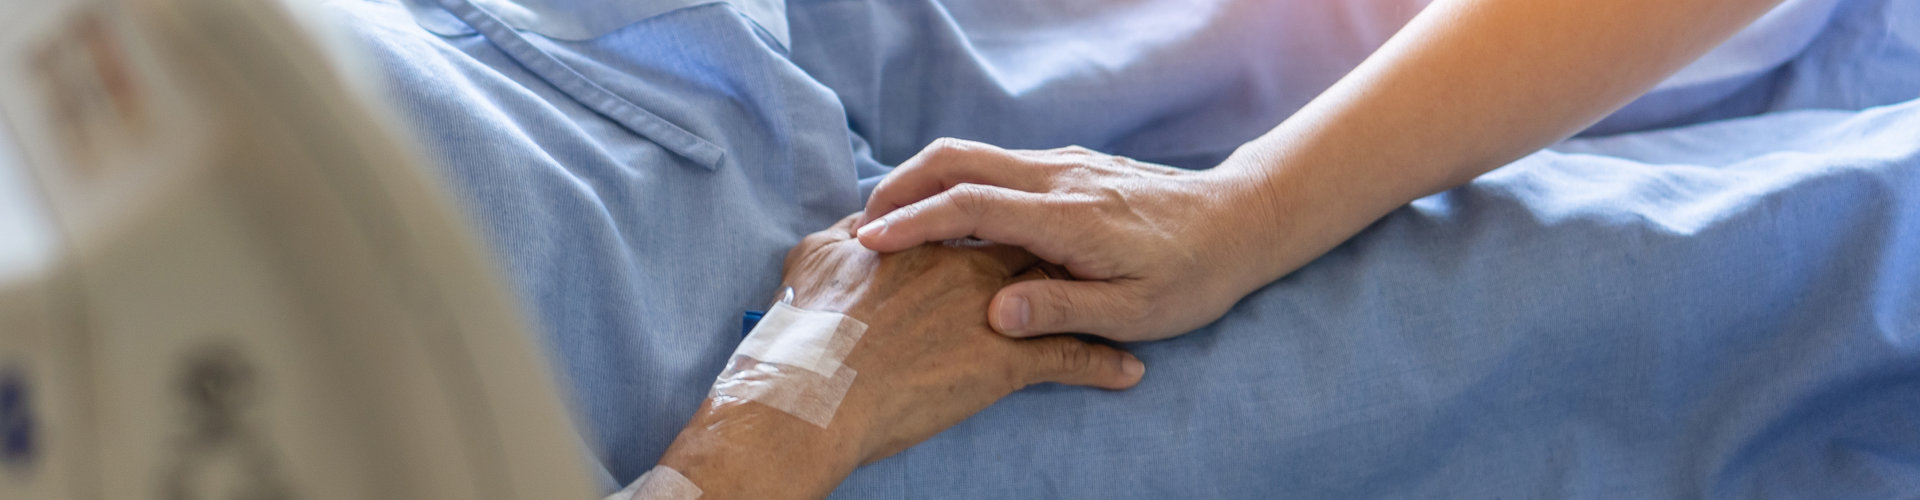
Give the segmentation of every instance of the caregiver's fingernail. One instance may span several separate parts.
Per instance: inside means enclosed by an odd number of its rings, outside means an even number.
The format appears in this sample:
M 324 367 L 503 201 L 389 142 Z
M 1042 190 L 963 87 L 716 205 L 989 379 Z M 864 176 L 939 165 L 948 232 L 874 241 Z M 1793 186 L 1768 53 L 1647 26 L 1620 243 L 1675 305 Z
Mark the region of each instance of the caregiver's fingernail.
M 1000 325 L 1003 333 L 1010 335 L 1018 335 L 1024 333 L 1030 319 L 1030 307 L 1028 301 L 1023 297 L 1012 297 L 1002 303 L 1000 316 L 1002 320 Z
M 1142 376 L 1145 370 L 1144 363 L 1136 357 L 1129 354 L 1124 357 L 1122 368 L 1124 373 L 1129 376 L 1137 378 Z
M 867 237 L 870 233 L 876 235 L 884 232 L 889 224 L 889 219 L 885 217 L 872 221 L 858 229 L 856 233 L 856 237 Z

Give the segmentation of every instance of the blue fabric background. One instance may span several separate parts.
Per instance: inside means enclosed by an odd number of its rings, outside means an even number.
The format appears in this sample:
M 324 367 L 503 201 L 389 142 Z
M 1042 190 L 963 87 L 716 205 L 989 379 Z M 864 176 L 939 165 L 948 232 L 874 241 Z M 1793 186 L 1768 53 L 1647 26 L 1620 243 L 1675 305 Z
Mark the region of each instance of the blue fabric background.
M 1042 385 L 1016 394 L 923 445 L 855 473 L 836 494 L 844 498 L 1491 497 L 1883 497 L 1920 490 L 1920 100 L 1920 1 L 1845 2 L 1822 34 L 1790 62 L 1714 83 L 1739 90 L 1711 102 L 1683 102 L 1684 89 L 1664 89 L 1638 103 L 1631 134 L 1573 140 L 1395 212 L 1313 264 L 1250 296 L 1218 323 L 1172 340 L 1128 346 L 1151 365 L 1143 385 L 1123 393 Z M 433 35 L 393 0 L 329 0 L 328 7 L 367 45 L 400 113 L 410 118 L 500 255 L 501 264 L 541 327 L 590 442 L 613 483 L 629 481 L 651 466 L 692 411 L 736 342 L 741 311 L 763 307 L 778 284 L 781 256 L 799 237 L 857 209 L 885 168 L 942 134 L 1026 147 L 1082 146 L 1202 168 L 1288 114 L 1365 53 L 1362 47 L 1314 57 L 1316 19 L 1264 21 L 1251 3 L 1213 2 L 1213 15 L 1181 20 L 1147 2 L 1124 2 L 1066 37 L 1030 24 L 1061 20 L 1020 2 L 968 3 L 963 10 L 924 0 L 790 1 L 791 51 L 726 3 L 675 9 L 586 41 L 562 41 L 503 30 Z M 615 120 L 625 102 L 725 152 L 711 163 L 677 153 L 688 141 L 651 136 L 631 119 Z M 502 49 L 519 43 L 565 66 L 540 65 Z M 584 81 L 600 87 L 618 103 L 568 90 Z

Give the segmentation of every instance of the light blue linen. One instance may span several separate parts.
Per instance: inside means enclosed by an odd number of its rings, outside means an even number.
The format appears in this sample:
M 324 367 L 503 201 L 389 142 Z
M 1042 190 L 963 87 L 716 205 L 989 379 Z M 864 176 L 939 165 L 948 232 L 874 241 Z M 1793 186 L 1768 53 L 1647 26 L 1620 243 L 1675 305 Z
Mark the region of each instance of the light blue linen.
M 749 18 L 784 48 L 790 42 L 784 0 L 472 0 L 463 3 L 484 10 L 507 26 L 559 40 L 589 40 L 644 19 L 674 10 L 712 3 L 727 3 Z M 476 34 L 477 30 L 432 0 L 404 0 L 407 6 L 422 26 L 438 34 L 452 36 Z
M 938 136 L 962 137 L 1010 147 L 1047 148 L 1068 144 L 1189 168 L 1212 168 L 1236 147 L 1267 131 L 1341 77 L 1387 39 L 1425 0 L 1268 1 L 1264 0 L 1052 0 L 1033 2 L 909 0 L 795 0 L 790 8 L 794 60 L 838 93 L 852 120 L 851 127 L 870 142 L 879 161 L 896 165 Z M 1633 103 L 1592 127 L 1589 135 L 1610 134 L 1682 125 L 1785 108 L 1766 103 L 1778 78 L 1768 77 L 1812 43 L 1840 4 L 1834 0 L 1793 0 Z M 1911 88 L 1863 81 L 1837 91 L 1875 93 L 1876 105 L 1912 98 Z M 1869 66 L 1848 55 L 1830 61 L 1851 67 L 1835 74 L 1852 76 Z
M 844 498 L 1489 497 L 1883 497 L 1920 488 L 1920 100 L 1920 3 L 1913 0 L 1848 1 L 1797 59 L 1741 75 L 1732 96 L 1709 103 L 1648 100 L 1668 110 L 1624 129 L 1760 116 L 1567 143 L 1395 212 L 1310 266 L 1250 296 L 1218 323 L 1177 339 L 1129 346 L 1151 365 L 1145 383 L 1125 393 L 1049 386 L 1023 390 L 927 443 L 855 473 L 836 494 Z M 1020 54 L 1014 47 L 1050 40 L 1015 21 L 1061 20 L 1044 2 L 970 3 L 964 12 L 923 0 L 790 2 L 791 51 L 731 4 L 707 3 L 660 13 L 587 40 L 567 41 L 506 29 L 460 0 L 446 17 L 480 30 L 430 34 L 395 0 L 331 0 L 326 4 L 368 45 L 402 115 L 412 120 L 500 254 L 503 267 L 539 323 L 609 482 L 628 482 L 651 466 L 690 414 L 737 341 L 740 312 L 764 305 L 778 282 L 781 255 L 800 237 L 856 209 L 885 168 L 939 134 L 1029 147 L 1082 145 L 1201 168 L 1292 111 L 1342 63 L 1338 57 L 1291 62 L 1253 49 L 1219 52 L 1260 34 L 1319 22 L 1222 23 L 1259 13 L 1240 3 L 1166 33 L 1152 2 L 1114 2 L 1113 38 Z

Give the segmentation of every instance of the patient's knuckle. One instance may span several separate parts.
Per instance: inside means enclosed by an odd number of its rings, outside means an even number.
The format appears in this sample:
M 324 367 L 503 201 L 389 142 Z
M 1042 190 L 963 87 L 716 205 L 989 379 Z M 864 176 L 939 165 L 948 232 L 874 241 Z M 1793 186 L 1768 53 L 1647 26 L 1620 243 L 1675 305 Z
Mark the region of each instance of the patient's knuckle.
M 1011 362 L 1000 363 L 997 370 L 1002 380 L 1011 383 L 1015 390 L 1022 386 L 1032 383 L 1041 376 L 1039 369 L 1034 363 L 1024 362 L 1017 352 L 1012 352 L 1013 355 L 1002 358 Z
M 823 249 L 834 240 L 829 236 L 819 233 L 814 233 L 802 238 L 785 256 L 784 263 L 789 268 L 796 266 L 807 256 Z
M 802 240 L 802 242 L 789 250 L 783 260 L 783 267 L 790 270 L 795 268 L 801 258 L 808 252 L 809 247 L 806 240 Z
M 1086 371 L 1094 366 L 1094 354 L 1085 344 L 1065 338 L 1052 339 L 1051 345 L 1048 351 L 1054 368 L 1061 373 L 1073 373 Z

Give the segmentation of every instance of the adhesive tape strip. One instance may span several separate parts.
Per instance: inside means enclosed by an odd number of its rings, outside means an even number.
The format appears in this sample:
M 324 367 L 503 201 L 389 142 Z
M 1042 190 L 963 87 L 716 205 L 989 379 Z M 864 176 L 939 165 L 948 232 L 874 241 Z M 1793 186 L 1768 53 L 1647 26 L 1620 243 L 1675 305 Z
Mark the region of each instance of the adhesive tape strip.
M 703 491 L 678 471 L 670 467 L 656 465 L 626 488 L 609 496 L 605 500 L 694 500 L 702 496 Z
M 795 416 L 822 428 L 827 427 L 858 373 L 842 363 L 866 330 L 864 323 L 842 314 L 802 310 L 783 303 L 774 305 L 737 349 L 709 392 L 716 404 L 724 404 L 731 400 L 755 401 Z
M 866 329 L 866 324 L 838 313 L 802 310 L 783 303 L 776 303 L 737 348 L 734 354 L 750 356 L 762 362 L 783 364 L 802 368 L 824 377 L 833 377 Z
M 843 366 L 831 377 L 824 377 L 807 370 L 788 367 L 773 363 L 760 362 L 749 356 L 734 355 L 709 393 L 717 405 L 725 404 L 731 400 L 754 401 L 789 414 L 822 428 L 828 427 L 840 403 L 851 386 L 857 373 L 853 368 Z

